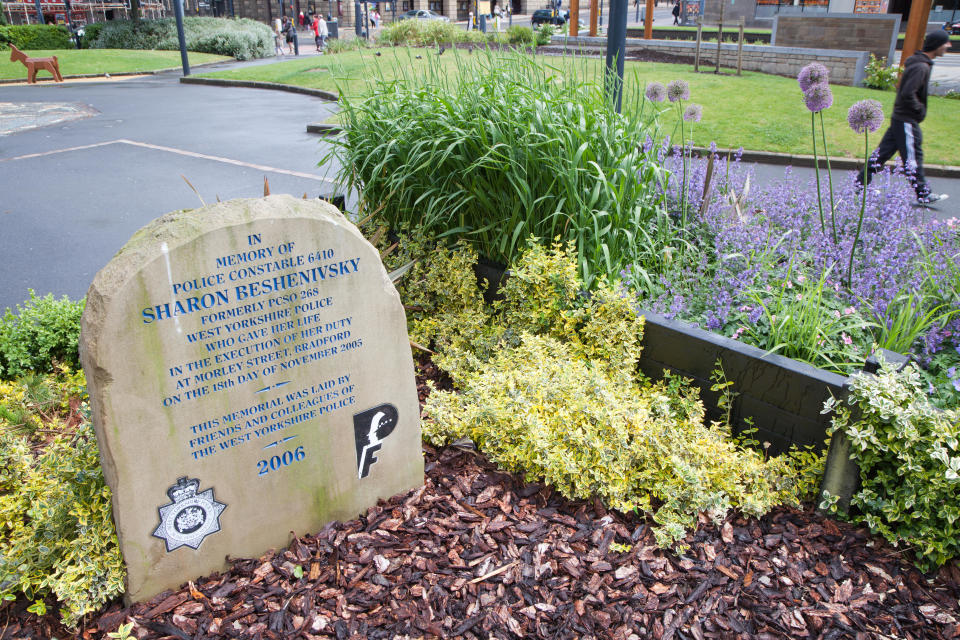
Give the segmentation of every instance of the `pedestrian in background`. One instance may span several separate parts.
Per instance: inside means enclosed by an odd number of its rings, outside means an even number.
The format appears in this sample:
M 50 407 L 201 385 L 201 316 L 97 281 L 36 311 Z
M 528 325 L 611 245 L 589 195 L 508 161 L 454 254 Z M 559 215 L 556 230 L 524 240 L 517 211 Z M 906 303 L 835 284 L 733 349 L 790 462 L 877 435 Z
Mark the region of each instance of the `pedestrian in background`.
M 318 17 L 317 24 L 316 37 L 319 51 L 323 52 L 326 46 L 326 42 L 329 35 L 328 25 L 326 21 Z
M 281 20 L 278 18 L 274 20 L 275 55 L 281 57 L 284 55 L 282 25 Z
M 286 42 L 288 47 L 288 51 L 291 56 L 294 52 L 294 42 L 295 30 L 296 28 L 292 20 L 285 16 L 283 18 L 283 23 L 282 32 L 284 33 Z
M 933 194 L 924 176 L 923 165 L 922 136 L 919 123 L 925 120 L 929 82 L 934 59 L 945 54 L 951 46 L 948 34 L 942 30 L 935 30 L 926 35 L 921 49 L 906 60 L 898 87 L 889 127 L 872 155 L 867 172 L 866 181 L 868 185 L 872 178 L 897 151 L 903 162 L 904 170 L 916 193 L 918 204 L 931 204 L 946 198 L 945 194 Z M 858 172 L 857 181 L 862 183 L 862 173 Z
M 676 1 L 672 10 L 672 14 L 674 18 L 673 25 L 679 25 L 680 23 L 679 17 L 681 13 L 680 0 L 676 0 Z

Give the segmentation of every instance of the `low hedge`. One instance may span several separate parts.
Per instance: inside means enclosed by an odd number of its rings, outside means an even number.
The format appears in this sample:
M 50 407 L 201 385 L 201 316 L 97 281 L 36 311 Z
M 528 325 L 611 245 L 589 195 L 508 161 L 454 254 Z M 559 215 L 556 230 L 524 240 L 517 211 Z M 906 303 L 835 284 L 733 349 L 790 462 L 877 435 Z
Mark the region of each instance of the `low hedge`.
M 197 17 L 184 18 L 184 26 L 187 49 L 191 51 L 231 56 L 239 60 L 266 57 L 274 52 L 274 35 L 269 27 L 253 20 Z M 175 20 L 170 18 L 156 20 L 124 21 L 115 21 L 103 24 L 93 38 L 86 38 L 88 48 L 155 50 L 179 50 L 179 44 Z
M 26 51 L 35 50 L 68 49 L 74 48 L 69 32 L 63 25 L 16 25 L 0 26 L 0 48 L 8 50 L 11 43 L 19 49 Z

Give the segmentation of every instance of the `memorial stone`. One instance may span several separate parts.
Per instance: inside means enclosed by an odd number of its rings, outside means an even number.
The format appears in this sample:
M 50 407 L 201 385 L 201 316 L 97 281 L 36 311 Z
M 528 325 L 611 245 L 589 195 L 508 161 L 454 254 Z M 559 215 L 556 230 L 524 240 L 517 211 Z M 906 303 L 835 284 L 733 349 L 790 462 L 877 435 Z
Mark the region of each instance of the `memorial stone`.
M 378 501 L 423 483 L 418 399 L 403 307 L 375 249 L 338 210 L 326 203 L 272 195 L 169 214 L 142 228 L 96 277 L 89 290 L 82 322 L 81 351 L 105 477 L 113 492 L 114 517 L 128 574 L 126 598 L 136 602 L 226 566 L 226 557 L 254 557 L 289 544 L 290 535 L 319 531 L 326 522 L 353 518 Z

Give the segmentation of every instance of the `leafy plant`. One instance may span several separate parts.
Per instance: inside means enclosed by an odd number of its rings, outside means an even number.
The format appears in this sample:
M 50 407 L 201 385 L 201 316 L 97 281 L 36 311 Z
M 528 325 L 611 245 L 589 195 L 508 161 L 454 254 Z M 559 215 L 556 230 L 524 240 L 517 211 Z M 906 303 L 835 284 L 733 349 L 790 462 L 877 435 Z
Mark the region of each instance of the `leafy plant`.
M 62 604 L 61 613 L 65 624 L 76 625 L 84 614 L 95 610 L 123 591 L 124 572 L 111 513 L 110 492 L 103 480 L 95 437 L 89 420 L 82 420 L 75 431 L 54 417 L 44 421 L 46 431 L 56 433 L 37 454 L 34 444 L 22 436 L 0 431 L 0 598 L 9 599 L 20 593 L 39 602 L 51 594 Z M 9 403 L 5 396 L 0 402 Z
M 544 46 L 550 43 L 555 30 L 554 26 L 549 24 L 542 24 L 537 29 L 535 33 L 534 42 L 537 46 Z
M 533 30 L 529 27 L 518 25 L 511 25 L 506 29 L 505 34 L 507 42 L 512 45 L 519 46 L 530 46 L 535 43 Z
M 946 303 L 934 304 L 921 292 L 903 292 L 889 304 L 885 314 L 876 316 L 875 321 L 878 328 L 876 341 L 878 346 L 900 353 L 910 353 L 915 342 L 933 326 L 946 324 L 960 312 L 958 308 L 947 308 Z
M 870 326 L 854 308 L 844 307 L 826 284 L 830 274 L 830 270 L 824 271 L 816 281 L 792 266 L 786 270 L 786 276 L 774 287 L 750 290 L 749 295 L 754 304 L 742 312 L 749 314 L 760 312 L 756 322 L 745 322 L 737 336 L 743 335 L 743 340 L 760 348 L 821 367 L 839 370 L 850 364 L 861 366 L 866 356 L 861 346 L 865 329 Z
M 188 17 L 183 20 L 188 50 L 192 51 L 232 56 L 240 61 L 269 56 L 274 52 L 274 35 L 269 26 L 250 19 L 234 19 L 199 17 Z M 112 21 L 104 24 L 95 34 L 95 39 L 85 38 L 91 48 L 179 50 L 175 19 L 171 18 L 152 20 L 126 21 Z
M 41 299 L 30 289 L 30 298 L 22 305 L 18 305 L 15 314 L 9 308 L 0 320 L 0 377 L 12 378 L 32 372 L 52 372 L 55 361 L 66 365 L 72 369 L 79 368 L 78 347 L 81 315 L 84 307 L 84 301 L 71 301 L 65 296 L 56 301 L 51 293 Z
M 399 80 L 372 82 L 364 99 L 341 98 L 346 134 L 321 164 L 338 159 L 341 183 L 360 192 L 364 201 L 381 207 L 377 222 L 393 229 L 420 227 L 427 238 L 463 237 L 487 258 L 509 264 L 530 236 L 576 241 L 579 271 L 590 287 L 600 273 L 613 277 L 641 250 L 636 236 L 661 205 L 663 174 L 654 154 L 643 148 L 644 138 L 657 132 L 635 115 L 619 115 L 611 107 L 600 84 L 583 80 L 575 73 L 560 74 L 514 52 L 501 55 L 488 51 L 476 62 L 458 62 L 455 75 L 441 72 L 434 57 L 425 73 L 413 74 L 398 68 Z
M 910 364 L 901 373 L 883 362 L 879 375 L 855 375 L 851 380 L 849 397 L 846 403 L 828 402 L 823 412 L 834 411 L 830 433 L 841 432 L 849 439 L 860 470 L 861 489 L 852 497 L 851 504 L 858 512 L 851 515 L 851 519 L 863 524 L 895 545 L 906 544 L 913 550 L 922 569 L 930 570 L 960 555 L 960 503 L 956 500 L 960 491 L 960 411 L 938 411 L 928 402 L 918 369 Z M 823 507 L 835 508 L 832 496 L 825 495 Z
M 866 87 L 885 91 L 895 89 L 899 78 L 899 67 L 895 65 L 888 65 L 886 58 L 878 58 L 871 52 L 869 61 L 865 68 L 865 76 L 862 84 Z
M 591 295 L 586 295 L 571 248 L 555 243 L 546 249 L 533 239 L 511 270 L 500 300 L 487 310 L 478 297 L 463 294 L 475 281 L 468 253 L 453 259 L 442 250 L 428 259 L 439 263 L 428 269 L 434 290 L 457 292 L 439 308 L 454 339 L 433 340 L 438 349 L 433 361 L 450 373 L 458 392 L 432 391 L 425 408 L 424 437 L 439 445 L 466 436 L 503 468 L 548 482 L 573 499 L 599 496 L 613 509 L 647 511 L 655 516 L 657 542 L 667 546 L 681 541 L 703 511 L 718 519 L 735 506 L 755 515 L 762 513 L 785 496 L 778 487 L 789 484 L 758 453 L 744 450 L 727 437 L 724 427 L 703 425 L 704 410 L 694 387 L 676 377 L 654 385 L 637 374 L 643 319 L 634 313 L 628 299 L 601 281 Z M 463 324 L 456 322 L 456 307 L 469 309 Z
M 23 51 L 57 49 L 72 49 L 73 45 L 66 27 L 62 25 L 49 25 L 31 24 L 29 25 L 16 25 L 0 26 L 0 48 L 9 49 L 10 43 Z

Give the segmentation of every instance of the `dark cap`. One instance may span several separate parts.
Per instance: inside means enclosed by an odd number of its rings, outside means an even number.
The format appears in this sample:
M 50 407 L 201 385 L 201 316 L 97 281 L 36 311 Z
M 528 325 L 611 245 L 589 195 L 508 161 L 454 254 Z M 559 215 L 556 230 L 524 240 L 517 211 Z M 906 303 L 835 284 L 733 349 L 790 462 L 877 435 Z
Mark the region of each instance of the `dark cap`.
M 926 52 L 935 50 L 945 44 L 949 41 L 949 37 L 945 30 L 938 30 L 927 33 L 923 43 L 922 50 Z

